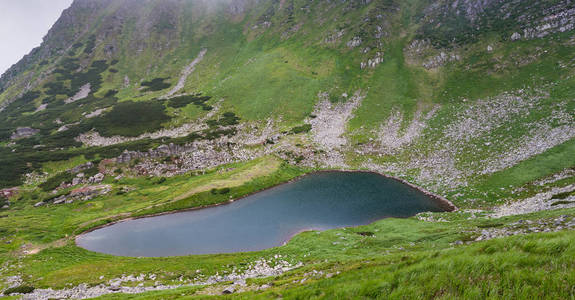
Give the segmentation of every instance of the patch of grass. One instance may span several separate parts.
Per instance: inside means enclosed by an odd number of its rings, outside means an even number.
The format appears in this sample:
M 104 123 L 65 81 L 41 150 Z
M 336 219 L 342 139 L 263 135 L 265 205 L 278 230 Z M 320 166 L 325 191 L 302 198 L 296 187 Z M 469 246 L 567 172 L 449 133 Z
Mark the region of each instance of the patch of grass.
M 493 174 L 485 179 L 478 185 L 481 190 L 487 190 L 496 192 L 500 187 L 519 186 L 543 177 L 559 172 L 564 169 L 570 167 L 575 166 L 575 140 L 571 140 L 550 149 L 543 153 L 523 161 L 512 167 Z

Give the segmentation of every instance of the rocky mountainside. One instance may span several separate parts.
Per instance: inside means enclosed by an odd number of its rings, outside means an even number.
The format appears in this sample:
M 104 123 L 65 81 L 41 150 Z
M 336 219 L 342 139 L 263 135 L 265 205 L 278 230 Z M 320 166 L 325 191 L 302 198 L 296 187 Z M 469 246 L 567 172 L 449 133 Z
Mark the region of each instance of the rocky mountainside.
M 79 158 L 116 159 L 118 166 L 136 161 L 133 171 L 140 175 L 171 176 L 235 161 L 244 161 L 271 154 L 298 165 L 325 168 L 370 169 L 394 175 L 446 196 L 462 206 L 491 205 L 516 198 L 531 183 L 574 167 L 575 140 L 573 69 L 575 62 L 575 3 L 571 1 L 465 0 L 409 1 L 382 0 L 362 1 L 229 0 L 137 0 L 76 0 L 63 14 L 38 47 L 7 71 L 0 79 L 0 161 L 9 168 L 0 173 L 0 184 L 5 188 L 45 181 L 54 176 L 41 167 L 48 162 Z M 177 156 L 177 164 L 157 159 Z
M 573 297 L 575 237 L 575 1 L 564 0 L 75 0 L 45 37 L 44 42 L 0 77 L 0 289 L 4 294 L 32 299 L 107 297 L 111 298 L 166 299 L 228 294 L 244 299 L 350 299 L 357 298 L 412 299 L 567 299 Z M 314 171 L 335 169 L 375 171 L 419 188 L 456 211 L 419 214 L 409 218 L 388 218 L 358 227 L 299 233 L 284 246 L 254 252 L 158 258 L 110 256 L 78 248 L 74 239 L 87 231 L 121 220 L 227 203 Z

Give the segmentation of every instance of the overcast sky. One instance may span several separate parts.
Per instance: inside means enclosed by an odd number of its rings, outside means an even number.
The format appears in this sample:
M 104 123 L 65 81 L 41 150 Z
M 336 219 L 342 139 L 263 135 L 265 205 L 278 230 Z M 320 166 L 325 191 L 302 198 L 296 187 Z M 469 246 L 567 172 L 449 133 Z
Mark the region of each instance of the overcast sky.
M 42 39 L 61 14 L 64 9 L 70 6 L 73 0 L 0 0 L 0 74 L 4 73 L 10 66 L 20 60 L 24 55 L 29 53 L 33 48 L 41 44 Z

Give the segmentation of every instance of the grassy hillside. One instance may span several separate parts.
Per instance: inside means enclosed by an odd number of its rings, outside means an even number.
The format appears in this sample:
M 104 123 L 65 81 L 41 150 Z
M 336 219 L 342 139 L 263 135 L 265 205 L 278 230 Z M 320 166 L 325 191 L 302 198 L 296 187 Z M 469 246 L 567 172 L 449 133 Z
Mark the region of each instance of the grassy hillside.
M 115 1 L 76 0 L 50 31 L 43 44 L 0 78 L 0 187 L 6 196 L 0 196 L 0 276 L 5 282 L 2 287 L 29 285 L 39 288 L 108 287 L 113 279 L 146 274 L 146 280 L 121 282 L 125 286 L 167 286 L 171 289 L 135 295 L 107 295 L 103 298 L 159 299 L 218 295 L 232 283 L 217 277 L 238 267 L 240 273 L 265 259 L 273 266 L 287 264 L 295 269 L 264 278 L 248 278 L 245 285 L 234 285 L 239 298 L 572 298 L 573 210 L 575 203 L 575 12 L 571 1 L 403 1 L 203 0 Z M 300 234 L 285 246 L 258 252 L 159 259 L 114 257 L 90 252 L 74 246 L 74 237 L 83 231 L 121 219 L 221 203 L 291 179 L 316 169 L 370 170 L 394 176 L 449 199 L 461 210 L 457 212 L 424 215 L 406 219 L 385 219 L 363 227 Z M 80 187 L 97 190 L 85 201 L 73 197 Z M 210 283 L 202 286 L 186 286 L 192 282 Z

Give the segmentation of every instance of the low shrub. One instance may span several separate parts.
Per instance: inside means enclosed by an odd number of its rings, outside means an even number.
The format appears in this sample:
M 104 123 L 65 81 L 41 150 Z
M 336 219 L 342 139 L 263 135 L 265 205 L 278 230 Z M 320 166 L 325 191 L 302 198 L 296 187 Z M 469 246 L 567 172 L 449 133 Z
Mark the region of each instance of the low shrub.
M 312 127 L 311 124 L 304 124 L 304 125 L 293 127 L 290 132 L 294 134 L 305 133 L 310 131 Z
M 228 194 L 231 190 L 232 189 L 225 187 L 227 188 L 223 188 L 219 189 L 214 188 L 210 190 L 211 194 L 215 195 L 219 194 L 221 195 Z
M 172 85 L 171 84 L 164 81 L 167 79 L 169 79 L 169 77 L 165 77 L 167 78 L 155 78 L 149 81 L 145 81 L 141 83 L 141 86 L 147 87 L 143 90 L 145 91 L 157 91 L 165 89 L 170 87 Z
M 83 51 L 84 54 L 90 54 L 93 52 L 95 45 L 96 38 L 95 35 L 91 35 L 88 39 L 88 40 L 85 47 Z
M 192 103 L 195 105 L 202 107 L 203 110 L 210 110 L 213 108 L 205 103 L 212 98 L 209 96 L 187 95 L 185 96 L 180 96 L 172 98 L 168 100 L 168 106 L 174 108 L 181 108 L 187 106 L 187 105 Z
M 9 288 L 4 291 L 4 295 L 8 296 L 9 295 L 18 293 L 19 294 L 27 294 L 32 293 L 35 289 L 35 288 L 31 286 L 21 285 L 23 286 L 12 287 L 14 288 Z
M 110 112 L 100 117 L 94 119 L 94 127 L 101 135 L 106 136 L 120 135 L 125 136 L 137 136 L 143 133 L 148 132 L 155 131 L 162 128 L 162 124 L 171 118 L 165 112 L 165 107 L 159 102 L 137 102 L 127 101 L 116 104 Z
M 50 178 L 45 182 L 39 185 L 39 186 L 42 190 L 47 192 L 55 189 L 63 183 L 66 182 L 70 182 L 74 179 L 75 175 L 70 173 L 70 172 L 65 171 L 57 174 L 54 176 Z
M 565 199 L 570 196 L 573 195 L 575 195 L 575 191 L 570 191 L 566 192 L 560 193 L 553 195 L 551 199 L 557 199 L 562 200 L 560 199 Z
M 230 126 L 235 125 L 239 123 L 240 118 L 235 115 L 235 113 L 231 112 L 225 112 L 222 116 L 222 117 L 217 120 L 210 120 L 206 121 L 206 124 L 211 127 L 226 126 Z
M 202 138 L 209 140 L 213 140 L 221 137 L 224 136 L 232 137 L 233 136 L 238 132 L 235 128 L 231 128 L 229 129 L 223 129 L 219 130 L 219 129 L 206 130 L 202 133 L 204 133 L 204 137 Z
M 108 90 L 104 96 L 106 98 L 110 97 L 114 97 L 118 92 L 117 90 Z
M 6 205 L 9 204 L 9 200 L 5 197 L 1 195 L 0 196 L 0 208 L 1 208 Z

